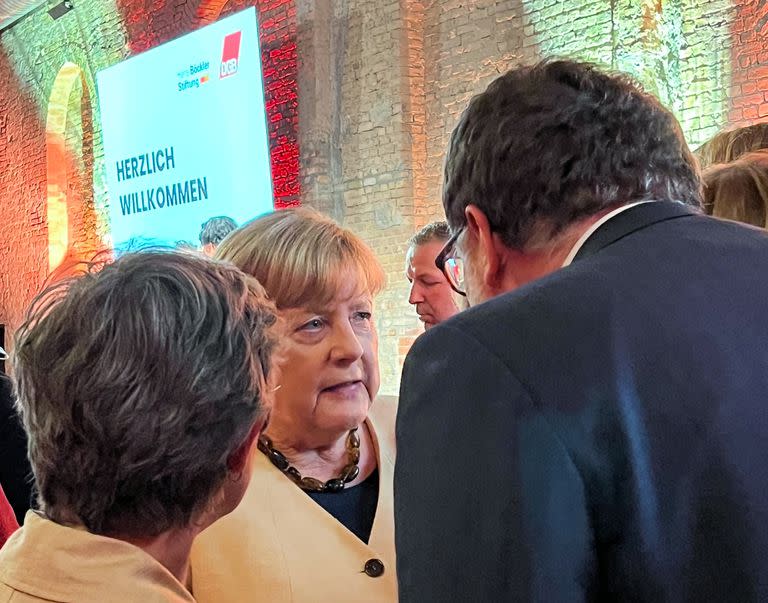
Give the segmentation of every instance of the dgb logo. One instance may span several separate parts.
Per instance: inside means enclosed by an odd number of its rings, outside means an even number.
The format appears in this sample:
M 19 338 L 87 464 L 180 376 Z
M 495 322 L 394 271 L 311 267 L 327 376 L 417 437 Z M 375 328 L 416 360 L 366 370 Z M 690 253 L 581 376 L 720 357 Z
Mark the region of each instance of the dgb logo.
M 237 72 L 238 66 L 238 60 L 233 58 L 221 63 L 220 70 L 220 78 L 224 78 L 233 75 Z
M 220 79 L 236 74 L 238 69 L 241 35 L 240 31 L 228 35 L 224 38 L 224 42 L 220 70 Z

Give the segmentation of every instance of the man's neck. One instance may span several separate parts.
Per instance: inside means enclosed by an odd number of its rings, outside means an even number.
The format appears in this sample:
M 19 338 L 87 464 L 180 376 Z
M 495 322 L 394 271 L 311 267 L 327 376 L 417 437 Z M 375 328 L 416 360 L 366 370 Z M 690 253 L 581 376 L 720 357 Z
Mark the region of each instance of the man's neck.
M 544 277 L 562 268 L 571 251 L 585 232 L 594 224 L 616 208 L 611 207 L 581 220 L 571 225 L 553 241 L 543 249 L 539 250 L 518 251 L 513 249 L 509 250 L 508 264 L 509 268 L 505 273 L 502 289 L 499 293 L 512 290 L 533 281 Z

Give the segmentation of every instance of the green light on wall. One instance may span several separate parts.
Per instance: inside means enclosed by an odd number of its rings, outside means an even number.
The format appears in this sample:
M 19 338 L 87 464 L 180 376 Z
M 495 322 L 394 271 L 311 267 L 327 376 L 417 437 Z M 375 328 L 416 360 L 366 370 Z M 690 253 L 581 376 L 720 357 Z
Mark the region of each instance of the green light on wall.
M 628 73 L 639 81 L 678 117 L 690 145 L 696 147 L 726 125 L 730 80 L 730 34 L 728 23 L 731 8 L 728 0 L 719 0 L 697 4 L 690 0 L 602 0 L 578 1 L 524 0 L 525 11 L 543 57 L 566 57 L 594 62 L 600 65 Z
M 119 27 L 118 8 L 113 0 L 101 0 L 92 2 L 79 2 L 76 7 L 55 19 L 45 10 L 34 11 L 1 33 L 0 46 L 15 70 L 18 92 L 31 100 L 37 109 L 39 122 L 46 135 L 47 188 L 46 211 L 49 245 L 49 268 L 53 269 L 71 252 L 86 255 L 108 235 L 107 198 L 102 158 L 103 152 L 100 127 L 92 127 L 100 122 L 95 80 L 96 72 L 127 57 L 128 51 L 124 43 L 127 33 Z M 81 236 L 72 232 L 70 198 L 73 194 L 78 195 L 77 201 L 80 206 L 87 200 L 87 208 L 77 208 L 78 216 L 87 215 L 84 224 L 79 224 Z

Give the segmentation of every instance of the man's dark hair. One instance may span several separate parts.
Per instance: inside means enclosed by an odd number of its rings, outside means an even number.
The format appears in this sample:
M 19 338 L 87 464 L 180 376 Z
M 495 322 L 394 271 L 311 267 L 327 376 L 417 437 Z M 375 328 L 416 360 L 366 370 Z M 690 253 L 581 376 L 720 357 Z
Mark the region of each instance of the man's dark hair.
M 672 114 L 627 76 L 605 74 L 592 65 L 568 61 L 545 61 L 535 65 L 515 68 L 495 80 L 484 92 L 473 98 L 452 135 L 445 164 L 443 202 L 449 224 L 455 229 L 466 224 L 464 209 L 472 203 L 485 213 L 493 231 L 498 232 L 505 244 L 516 249 L 534 248 L 560 234 L 569 224 L 605 209 L 643 200 L 676 200 L 699 208 L 701 192 L 697 165 Z
M 443 221 L 436 221 L 428 224 L 423 227 L 410 238 L 408 244 L 409 247 L 417 247 L 435 241 L 446 242 L 451 238 L 451 233 L 447 222 Z
M 226 236 L 237 228 L 237 224 L 232 218 L 225 216 L 218 216 L 211 218 L 202 224 L 199 238 L 201 245 L 212 244 L 217 247 Z

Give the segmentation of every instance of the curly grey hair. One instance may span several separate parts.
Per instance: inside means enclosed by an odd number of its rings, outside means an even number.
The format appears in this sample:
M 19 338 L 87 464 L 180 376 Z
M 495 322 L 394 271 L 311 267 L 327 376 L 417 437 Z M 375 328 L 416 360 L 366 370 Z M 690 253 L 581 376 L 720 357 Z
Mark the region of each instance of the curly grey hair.
M 274 310 L 257 281 L 229 265 L 187 253 L 154 250 L 128 254 L 99 270 L 50 286 L 35 298 L 16 336 L 13 356 L 19 407 L 29 438 L 29 453 L 37 483 L 41 510 L 58 523 L 84 525 L 91 533 L 151 538 L 169 529 L 189 525 L 212 500 L 228 474 L 227 460 L 244 442 L 263 412 L 262 402 L 273 344 L 271 329 L 276 320 Z
M 217 247 L 228 234 L 237 229 L 237 224 L 232 218 L 225 216 L 218 216 L 209 219 L 201 225 L 201 231 L 199 237 L 201 245 L 211 244 Z

